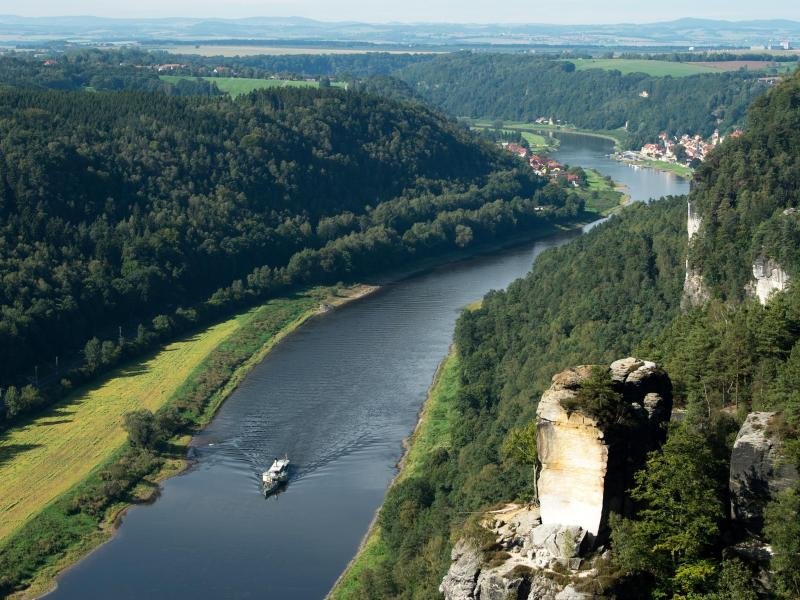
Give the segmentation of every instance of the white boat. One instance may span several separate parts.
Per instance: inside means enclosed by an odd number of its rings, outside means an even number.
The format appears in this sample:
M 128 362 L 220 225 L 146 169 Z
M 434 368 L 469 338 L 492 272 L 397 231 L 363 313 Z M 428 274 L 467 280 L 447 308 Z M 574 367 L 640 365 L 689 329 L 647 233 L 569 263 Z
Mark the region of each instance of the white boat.
M 274 492 L 283 484 L 288 481 L 289 475 L 288 469 L 290 462 L 286 457 L 282 459 L 275 459 L 270 468 L 262 473 L 262 490 L 265 496 Z

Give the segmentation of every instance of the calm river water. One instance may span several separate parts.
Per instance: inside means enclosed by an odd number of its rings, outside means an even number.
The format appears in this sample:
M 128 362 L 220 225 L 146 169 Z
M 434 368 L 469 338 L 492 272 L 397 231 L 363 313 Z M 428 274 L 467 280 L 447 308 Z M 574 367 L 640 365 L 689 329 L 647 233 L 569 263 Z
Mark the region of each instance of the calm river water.
M 99 598 L 132 599 L 217 599 L 230 598 L 319 599 L 325 595 L 355 551 L 385 493 L 402 452 L 401 441 L 410 434 L 437 365 L 448 350 L 456 317 L 465 305 L 527 273 L 539 252 L 569 240 L 566 235 L 453 264 L 385 287 L 379 293 L 310 322 L 288 338 L 251 372 L 206 430 L 196 438 L 197 464 L 185 473 L 166 482 L 156 503 L 130 509 L 116 537 L 64 574 L 48 600 Z M 562 162 L 594 168 L 627 185 L 635 201 L 686 192 L 689 184 L 673 176 L 646 169 L 635 170 L 605 157 L 612 149 L 607 141 L 582 136 L 565 136 L 555 157 Z M 287 453 L 296 467 L 286 492 L 266 500 L 259 493 L 259 473 L 277 456 Z

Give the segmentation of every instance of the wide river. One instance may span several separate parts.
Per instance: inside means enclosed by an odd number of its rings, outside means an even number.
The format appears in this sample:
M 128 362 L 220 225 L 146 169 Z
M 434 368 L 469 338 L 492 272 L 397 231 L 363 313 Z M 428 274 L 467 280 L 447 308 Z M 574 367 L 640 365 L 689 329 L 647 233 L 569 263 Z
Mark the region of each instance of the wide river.
M 49 599 L 216 599 L 229 598 L 320 599 L 326 594 L 355 551 L 385 493 L 402 452 L 401 441 L 410 434 L 438 363 L 446 355 L 457 316 L 465 305 L 527 273 L 539 252 L 567 241 L 572 236 L 565 235 L 456 263 L 387 286 L 376 294 L 307 323 L 278 346 L 248 375 L 206 430 L 196 437 L 197 462 L 189 471 L 166 482 L 156 503 L 131 509 L 115 537 L 64 574 Z M 555 158 L 568 164 L 594 168 L 627 185 L 634 201 L 687 192 L 689 184 L 671 175 L 622 165 L 608 158 L 610 143 L 593 137 L 565 135 Z M 295 468 L 286 492 L 266 500 L 259 492 L 259 472 L 280 455 L 288 454 Z

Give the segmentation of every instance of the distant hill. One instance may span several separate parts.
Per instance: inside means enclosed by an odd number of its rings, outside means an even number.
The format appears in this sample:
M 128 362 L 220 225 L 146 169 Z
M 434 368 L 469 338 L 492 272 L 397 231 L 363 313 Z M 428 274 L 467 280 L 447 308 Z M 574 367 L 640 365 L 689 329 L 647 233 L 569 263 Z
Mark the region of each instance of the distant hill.
M 800 46 L 800 23 L 788 20 L 730 21 L 686 18 L 668 22 L 589 25 L 427 23 L 395 23 L 373 24 L 348 21 L 324 22 L 298 17 L 260 17 L 236 19 L 169 18 L 159 19 L 113 19 L 94 17 L 60 17 L 34 18 L 5 15 L 0 17 L 0 33 L 12 41 L 76 39 L 91 41 L 160 40 L 211 40 L 216 39 L 321 41 L 359 43 L 422 44 L 440 46 L 480 45 L 489 43 L 622 46 L 631 45 L 672 46 L 745 46 L 777 43 L 785 39 Z

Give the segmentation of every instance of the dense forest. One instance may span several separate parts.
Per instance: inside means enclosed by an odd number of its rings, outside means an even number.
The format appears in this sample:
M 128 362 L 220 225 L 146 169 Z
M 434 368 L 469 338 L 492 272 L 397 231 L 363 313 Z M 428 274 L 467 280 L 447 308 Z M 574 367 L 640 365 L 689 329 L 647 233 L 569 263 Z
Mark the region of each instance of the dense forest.
M 703 221 L 704 235 L 694 244 L 692 262 L 702 272 L 707 283 L 722 298 L 741 298 L 751 275 L 750 267 L 757 256 L 764 256 L 774 259 L 791 275 L 800 276 L 800 221 L 797 214 L 783 212 L 800 206 L 800 85 L 800 74 L 796 74 L 774 90 L 757 100 L 750 111 L 746 134 L 723 145 L 712 154 L 699 173 L 691 197 Z
M 213 83 L 194 80 L 195 77 L 229 76 L 266 79 L 275 76 L 289 79 L 320 78 L 327 77 L 352 82 L 368 82 L 375 77 L 377 86 L 387 85 L 385 80 L 398 69 L 432 59 L 434 55 L 377 53 L 330 55 L 265 55 L 228 57 L 218 56 L 178 55 L 160 51 L 146 51 L 134 48 L 104 49 L 81 48 L 35 55 L 28 52 L 9 53 L 0 57 L 0 84 L 66 90 L 90 89 L 99 90 L 129 90 L 161 92 L 170 95 L 220 95 L 219 91 Z M 160 80 L 158 66 L 169 65 L 166 73 L 190 76 L 173 84 Z M 405 85 L 396 80 L 390 84 L 395 87 Z
M 749 104 L 767 89 L 758 79 L 758 75 L 739 72 L 690 76 L 685 78 L 655 77 L 639 73 L 624 75 L 618 71 L 595 69 L 578 72 L 572 62 L 547 60 L 534 56 L 505 55 L 462 52 L 440 56 L 434 60 L 409 66 L 396 72 L 395 76 L 407 82 L 417 94 L 433 105 L 459 117 L 485 117 L 521 121 L 532 121 L 540 117 L 558 119 L 582 128 L 611 130 L 627 126 L 631 146 L 637 146 L 664 131 L 674 134 L 688 133 L 710 136 L 716 128 L 725 131 L 742 124 Z M 648 92 L 648 98 L 641 97 L 640 92 Z
M 640 508 L 633 518 L 612 518 L 611 596 L 627 597 L 755 600 L 758 596 L 788 599 L 800 597 L 800 490 L 793 487 L 770 498 L 758 538 L 773 549 L 768 572 L 731 547 L 747 537 L 730 519 L 728 485 L 731 444 L 748 410 L 776 410 L 775 430 L 784 460 L 800 465 L 800 288 L 792 287 L 763 306 L 753 298 L 741 298 L 742 271 L 749 271 L 749 242 L 762 243 L 761 225 L 795 201 L 799 175 L 786 149 L 797 151 L 798 76 L 756 103 L 743 141 L 729 142 L 697 176 L 693 195 L 711 220 L 717 210 L 736 220 L 737 227 L 701 229 L 703 260 L 716 255 L 718 262 L 703 262 L 719 293 L 736 292 L 684 312 L 680 308 L 686 244 L 686 198 L 673 198 L 631 208 L 569 245 L 542 254 L 527 277 L 485 297 L 482 308 L 462 314 L 455 331 L 461 380 L 448 445 L 427 457 L 423 466 L 389 490 L 378 520 L 387 551 L 359 575 L 358 584 L 363 597 L 432 598 L 449 564 L 449 547 L 471 527 L 468 516 L 502 502 L 532 498 L 531 467 L 519 464 L 504 451 L 508 439 L 532 421 L 538 399 L 554 373 L 575 364 L 601 363 L 629 355 L 658 360 L 672 377 L 676 402 L 685 416 L 671 426 L 666 446 L 651 455 L 630 493 Z M 772 252 L 781 257 L 798 249 L 795 236 L 771 236 Z M 761 165 L 761 175 L 730 179 L 744 160 Z M 775 199 L 766 209 L 756 202 L 770 174 L 776 178 L 762 196 Z
M 339 281 L 399 266 L 408 261 L 500 238 L 516 230 L 533 229 L 580 214 L 584 202 L 576 195 L 536 177 L 515 158 L 476 140 L 461 128 L 419 105 L 399 104 L 373 96 L 334 90 L 286 90 L 256 93 L 233 101 L 227 98 L 183 98 L 141 93 L 80 93 L 0 89 L 0 371 L 7 417 L 13 417 L 44 401 L 38 388 L 46 383 L 58 396 L 82 380 L 157 342 L 218 315 L 295 286 Z
M 9 54 L 0 57 L 0 85 L 30 88 L 42 88 L 58 90 L 92 90 L 103 91 L 120 90 L 157 92 L 169 95 L 187 96 L 191 95 L 210 96 L 222 94 L 214 84 L 201 80 L 181 80 L 173 84 L 160 80 L 157 70 L 149 68 L 137 68 L 138 64 L 150 65 L 155 57 L 145 53 L 115 52 L 96 50 L 81 50 L 47 59 L 25 53 Z

